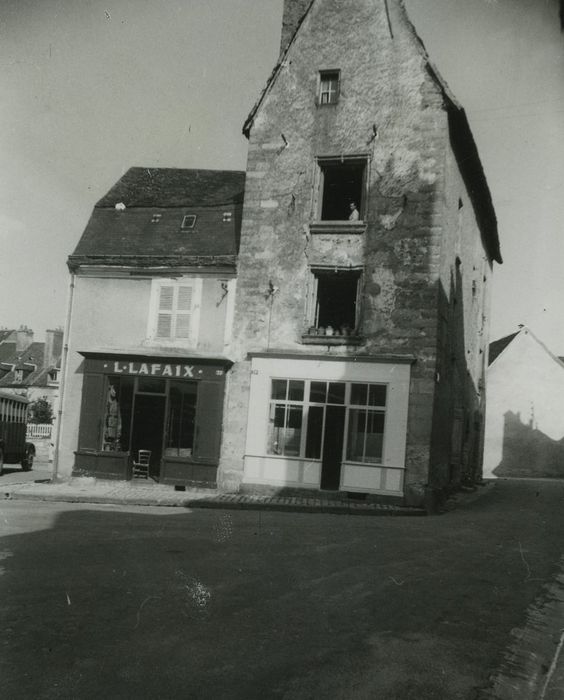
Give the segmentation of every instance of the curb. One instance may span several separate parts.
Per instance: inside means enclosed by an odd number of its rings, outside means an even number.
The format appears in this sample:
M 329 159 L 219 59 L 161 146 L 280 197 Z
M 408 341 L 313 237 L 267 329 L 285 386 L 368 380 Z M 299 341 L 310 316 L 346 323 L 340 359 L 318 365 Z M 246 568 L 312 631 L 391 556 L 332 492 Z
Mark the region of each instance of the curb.
M 211 498 L 160 498 L 136 496 L 120 497 L 121 496 L 82 494 L 52 494 L 27 492 L 17 489 L 13 491 L 4 493 L 4 500 L 16 500 L 117 505 L 124 506 L 181 507 L 187 508 L 262 511 L 268 511 L 349 515 L 419 517 L 428 515 L 424 509 L 391 506 L 338 503 L 326 503 L 312 504 L 285 502 L 281 500 L 272 501 L 244 500 L 234 500 L 239 497 L 218 496 Z

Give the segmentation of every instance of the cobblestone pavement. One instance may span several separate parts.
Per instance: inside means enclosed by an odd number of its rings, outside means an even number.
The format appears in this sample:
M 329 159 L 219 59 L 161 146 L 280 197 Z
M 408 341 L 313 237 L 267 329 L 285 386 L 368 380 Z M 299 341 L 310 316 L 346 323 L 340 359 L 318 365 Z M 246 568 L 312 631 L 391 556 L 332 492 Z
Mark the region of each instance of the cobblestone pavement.
M 184 491 L 175 490 L 173 486 L 158 484 L 151 480 L 135 479 L 128 481 L 107 481 L 90 478 L 74 478 L 67 482 L 56 483 L 40 481 L 31 483 L 17 484 L 0 482 L 0 493 L 5 498 L 11 499 L 114 504 L 118 505 L 167 506 L 256 510 L 270 510 L 360 515 L 390 515 L 413 516 L 426 515 L 422 509 L 360 501 L 355 499 L 327 497 L 307 497 L 271 495 L 224 494 L 212 489 L 188 489 Z

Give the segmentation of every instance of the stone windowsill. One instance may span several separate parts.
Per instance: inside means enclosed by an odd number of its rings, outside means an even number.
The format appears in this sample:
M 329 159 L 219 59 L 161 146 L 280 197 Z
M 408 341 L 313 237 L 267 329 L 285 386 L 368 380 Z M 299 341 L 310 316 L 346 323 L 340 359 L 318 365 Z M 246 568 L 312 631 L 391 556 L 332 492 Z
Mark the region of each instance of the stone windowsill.
M 312 234 L 320 234 L 324 233 L 337 234 L 361 234 L 365 232 L 367 225 L 365 221 L 319 221 L 310 223 L 309 227 Z
M 358 335 L 350 335 L 346 336 L 340 335 L 323 335 L 304 333 L 301 338 L 301 343 L 309 345 L 342 346 L 345 345 L 359 345 L 363 343 L 364 339 Z

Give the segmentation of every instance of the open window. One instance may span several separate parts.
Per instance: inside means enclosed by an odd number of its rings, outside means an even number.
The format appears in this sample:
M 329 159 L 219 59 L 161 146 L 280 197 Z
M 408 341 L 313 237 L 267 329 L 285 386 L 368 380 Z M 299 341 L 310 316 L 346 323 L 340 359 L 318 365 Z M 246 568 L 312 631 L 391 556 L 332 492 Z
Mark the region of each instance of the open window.
M 332 269 L 315 269 L 311 271 L 308 316 L 308 335 L 326 335 L 343 336 L 358 335 L 359 315 L 359 300 L 361 281 L 361 270 L 330 268 Z
M 318 219 L 322 221 L 356 221 L 364 219 L 367 160 L 363 158 L 342 157 L 337 159 L 318 159 L 319 175 Z

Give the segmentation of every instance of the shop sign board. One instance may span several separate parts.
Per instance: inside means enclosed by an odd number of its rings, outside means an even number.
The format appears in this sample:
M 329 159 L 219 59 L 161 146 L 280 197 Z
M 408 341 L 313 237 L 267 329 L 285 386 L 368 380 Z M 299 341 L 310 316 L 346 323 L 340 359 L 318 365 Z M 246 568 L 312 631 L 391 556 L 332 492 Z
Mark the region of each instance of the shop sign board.
M 148 360 L 131 360 L 127 358 L 113 359 L 89 359 L 87 361 L 86 371 L 91 373 L 114 374 L 118 375 L 178 379 L 183 380 L 213 379 L 224 376 L 225 371 L 216 364 L 212 365 L 207 365 L 192 363 L 184 363 Z

